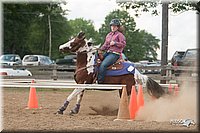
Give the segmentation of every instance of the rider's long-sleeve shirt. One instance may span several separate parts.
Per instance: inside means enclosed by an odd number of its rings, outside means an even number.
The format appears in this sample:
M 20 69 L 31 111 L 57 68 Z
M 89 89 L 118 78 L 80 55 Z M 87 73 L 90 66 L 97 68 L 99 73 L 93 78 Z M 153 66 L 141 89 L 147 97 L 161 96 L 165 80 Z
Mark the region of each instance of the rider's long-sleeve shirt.
M 101 48 L 101 50 L 111 51 L 112 52 L 116 52 L 120 54 L 121 54 L 123 50 L 126 45 L 126 41 L 124 36 L 121 32 L 117 31 L 113 32 L 111 32 L 107 34 L 105 41 Z M 116 43 L 114 45 L 110 45 L 110 42 L 113 41 Z

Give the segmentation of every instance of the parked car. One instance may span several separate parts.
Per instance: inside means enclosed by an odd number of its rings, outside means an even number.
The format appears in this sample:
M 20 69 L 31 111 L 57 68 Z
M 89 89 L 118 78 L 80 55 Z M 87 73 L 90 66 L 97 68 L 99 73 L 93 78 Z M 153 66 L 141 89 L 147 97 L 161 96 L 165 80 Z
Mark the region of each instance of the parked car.
M 200 50 L 198 49 L 200 48 L 195 48 L 197 49 L 187 49 L 185 53 L 182 58 L 182 60 L 180 60 L 178 66 L 197 66 L 198 60 L 197 61 L 198 57 L 198 54 Z M 175 76 L 179 76 L 183 71 L 179 70 L 175 72 Z M 194 73 L 192 71 L 188 71 L 188 73 Z
M 42 55 L 26 55 L 23 57 L 22 64 L 23 65 L 28 66 L 26 65 L 33 66 L 48 65 L 54 64 L 53 63 L 53 62 L 50 58 L 50 57 Z
M 181 61 L 183 56 L 185 53 L 185 51 L 176 51 L 173 55 L 171 61 L 171 65 L 174 66 L 179 66 L 180 61 Z
M 161 62 L 160 61 L 150 62 L 147 60 L 143 60 L 138 62 L 144 67 L 148 67 L 148 66 L 152 67 L 157 66 L 161 66 Z M 151 74 L 149 73 L 153 74 L 157 74 L 161 72 L 161 70 L 159 69 L 148 69 L 150 70 L 145 69 L 141 69 L 141 72 L 145 74 Z
M 19 55 L 17 54 L 5 54 L 0 56 L 0 61 L 1 65 L 4 65 L 2 66 L 6 65 L 6 66 L 21 65 L 22 63 L 22 61 Z
M 145 73 L 154 74 L 159 74 L 161 71 L 161 69 L 148 69 L 150 70 L 145 70 Z M 154 67 L 161 66 L 161 63 L 159 62 L 148 62 L 146 66 L 149 67 Z
M 150 61 L 147 60 L 141 60 L 140 62 L 139 60 L 140 66 L 145 67 L 146 67 L 148 62 Z M 141 69 L 141 73 L 143 73 L 143 74 L 147 72 L 147 70 L 143 69 Z
M 77 56 L 75 55 L 66 55 L 66 57 L 65 55 L 63 59 L 57 59 L 56 62 L 57 65 L 70 65 L 75 66 L 76 64 L 76 60 Z
M 56 58 L 56 63 L 58 66 L 57 70 L 60 71 L 75 71 L 76 67 L 77 56 L 75 55 L 67 55 L 65 56 L 63 57 L 65 58 L 57 59 Z
M 198 47 L 197 49 L 187 49 L 184 55 L 183 56 L 182 60 L 180 62 L 180 66 L 197 66 L 197 60 L 199 51 Z
M 185 54 L 185 51 L 176 51 L 173 55 L 171 61 L 171 66 L 180 66 L 180 63 L 182 59 L 184 54 Z M 180 70 L 172 70 L 172 74 L 175 74 L 175 76 L 178 76 L 180 72 Z
M 25 69 L 20 69 L 6 68 L 1 68 L 0 71 L 0 76 L 32 76 L 32 74 L 29 70 Z

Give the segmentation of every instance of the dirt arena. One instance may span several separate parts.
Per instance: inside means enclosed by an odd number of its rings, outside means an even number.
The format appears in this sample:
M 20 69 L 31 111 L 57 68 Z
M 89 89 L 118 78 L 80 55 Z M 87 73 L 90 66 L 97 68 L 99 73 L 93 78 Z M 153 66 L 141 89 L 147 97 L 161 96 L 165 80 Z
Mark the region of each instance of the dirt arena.
M 152 100 L 147 94 L 144 89 L 144 97 L 145 103 L 144 107 L 140 109 L 134 121 L 112 121 L 117 118 L 119 99 L 118 91 L 108 91 L 86 90 L 84 95 L 79 114 L 72 116 L 68 115 L 69 111 L 73 108 L 77 99 L 73 99 L 67 109 L 64 115 L 56 115 L 54 114 L 57 110 L 63 103 L 66 97 L 70 94 L 72 90 L 66 89 L 37 89 L 37 96 L 40 109 L 24 109 L 27 107 L 29 95 L 29 88 L 3 88 L 3 131 L 9 132 L 20 131 L 67 131 L 71 132 L 78 131 L 92 131 L 96 132 L 105 131 L 151 131 L 192 131 L 190 132 L 198 131 L 198 124 L 191 126 L 188 128 L 181 125 L 174 125 L 170 124 L 170 119 L 193 119 L 197 124 L 197 93 L 196 88 L 193 84 L 193 87 L 189 86 L 182 87 L 178 97 L 172 96 L 166 96 L 157 100 Z

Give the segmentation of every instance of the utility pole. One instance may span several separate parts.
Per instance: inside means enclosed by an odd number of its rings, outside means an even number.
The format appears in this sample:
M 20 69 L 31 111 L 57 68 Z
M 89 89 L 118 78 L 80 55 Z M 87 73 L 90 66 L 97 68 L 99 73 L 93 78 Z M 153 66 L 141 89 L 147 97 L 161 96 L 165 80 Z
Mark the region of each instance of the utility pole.
M 163 3 L 162 4 L 162 39 L 161 54 L 161 66 L 164 67 L 162 66 L 167 65 L 168 61 L 168 4 L 169 3 L 165 2 Z M 161 72 L 161 76 L 165 76 L 166 74 L 166 70 L 163 70 L 162 68 Z M 161 83 L 164 84 L 166 83 L 166 80 L 161 80 Z
M 49 56 L 51 59 L 51 51 L 52 47 L 51 40 L 51 24 L 50 20 L 51 22 L 50 13 L 51 11 L 50 4 L 48 8 L 49 12 L 48 17 L 48 21 L 49 35 Z

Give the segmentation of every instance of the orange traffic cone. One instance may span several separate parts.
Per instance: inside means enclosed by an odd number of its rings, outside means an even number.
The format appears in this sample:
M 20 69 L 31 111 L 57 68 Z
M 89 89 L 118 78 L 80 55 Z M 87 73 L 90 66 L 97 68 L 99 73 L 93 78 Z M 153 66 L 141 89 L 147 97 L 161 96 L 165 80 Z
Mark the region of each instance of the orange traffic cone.
M 137 109 L 137 97 L 136 93 L 135 86 L 132 86 L 132 89 L 130 98 L 129 107 L 130 115 L 130 119 L 134 120 L 133 119 L 135 118 L 138 107 Z
M 177 96 L 178 96 L 179 90 L 178 85 L 175 85 L 174 90 L 174 95 Z
M 144 99 L 143 94 L 142 85 L 140 83 L 139 86 L 137 98 L 137 103 L 138 109 L 139 111 L 139 108 L 144 106 Z
M 173 85 L 169 84 L 168 89 L 168 93 L 171 94 L 172 92 L 172 86 Z
M 38 102 L 36 94 L 36 90 L 35 87 L 30 87 L 29 98 L 28 105 L 28 109 L 37 108 L 38 108 Z M 35 82 L 33 79 L 31 84 L 35 83 Z
M 118 112 L 117 119 L 116 119 L 113 121 L 120 120 L 129 120 L 130 118 L 129 110 L 128 105 L 128 98 L 127 94 L 126 87 L 123 87 L 122 94 L 119 105 L 119 108 Z

